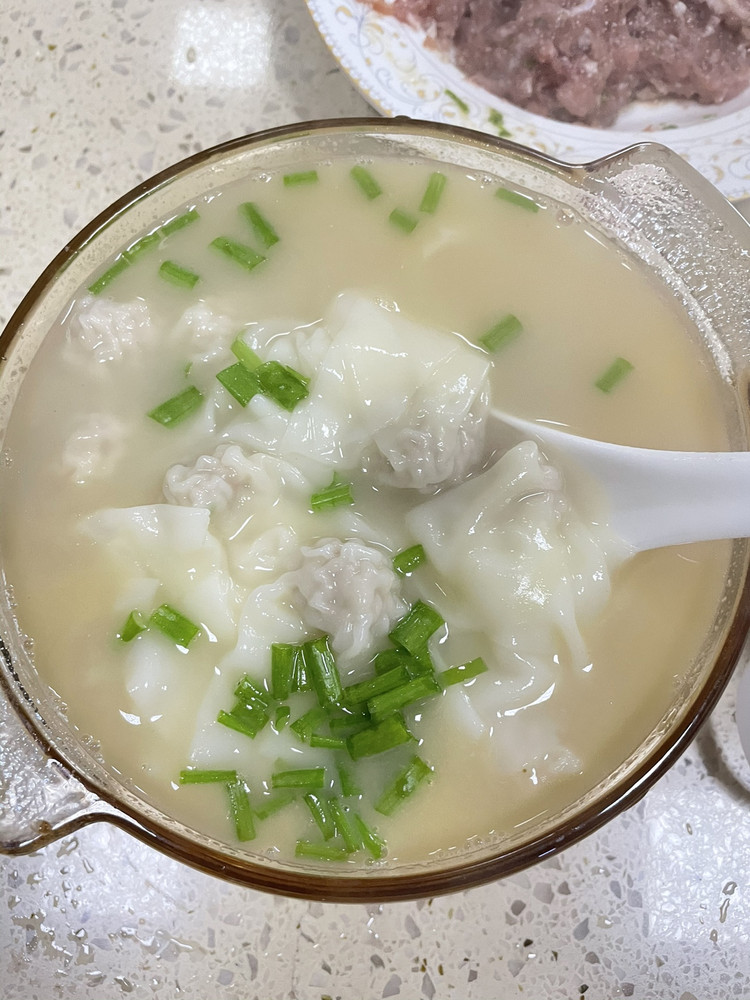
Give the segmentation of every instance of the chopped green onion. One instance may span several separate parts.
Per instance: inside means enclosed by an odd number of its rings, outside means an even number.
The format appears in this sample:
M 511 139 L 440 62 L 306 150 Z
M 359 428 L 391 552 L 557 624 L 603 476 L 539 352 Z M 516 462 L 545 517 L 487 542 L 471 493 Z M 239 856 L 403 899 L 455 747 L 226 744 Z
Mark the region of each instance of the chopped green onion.
M 367 702 L 368 710 L 373 720 L 377 722 L 415 702 L 433 696 L 441 691 L 440 684 L 429 674 L 425 673 L 411 679 L 406 683 L 375 696 Z
M 503 114 L 495 109 L 490 109 L 488 117 L 488 122 L 496 128 L 499 137 L 509 137 L 512 135 L 505 126 Z
M 406 768 L 402 770 L 385 790 L 375 804 L 374 809 L 384 815 L 391 815 L 400 804 L 413 793 L 420 784 L 431 777 L 433 771 L 419 756 L 414 756 Z
M 139 610 L 132 610 L 118 634 L 118 638 L 123 642 L 129 642 L 148 627 L 148 622 Z
M 468 114 L 469 110 L 469 105 L 454 92 L 446 87 L 445 92 L 446 96 L 450 98 L 464 114 Z
M 270 698 L 268 694 L 251 681 L 249 677 L 245 674 L 238 684 L 235 690 L 235 703 L 229 712 L 222 710 L 217 717 L 217 722 L 227 727 L 250 737 L 254 739 L 270 720 Z
M 351 712 L 347 707 L 343 707 L 342 713 L 329 716 L 329 727 L 332 734 L 347 733 L 370 724 L 369 715 L 362 711 Z M 344 691 L 344 697 L 346 700 L 346 688 Z
M 187 648 L 190 644 L 201 631 L 200 627 L 171 606 L 167 604 L 163 604 L 150 615 L 148 626 L 155 627 L 179 646 Z
M 271 783 L 273 788 L 295 788 L 322 789 L 325 785 L 325 769 L 320 767 L 301 769 L 293 769 L 276 772 L 271 775 Z
M 258 253 L 250 247 L 237 241 L 223 237 L 217 237 L 212 241 L 210 245 L 247 270 L 251 271 L 266 259 L 263 255 Z
M 308 385 L 310 380 L 293 369 L 276 361 L 268 361 L 256 368 L 254 373 L 257 377 L 263 392 L 285 409 L 291 412 L 301 400 L 309 394 Z
M 344 689 L 344 698 L 347 705 L 354 705 L 363 704 L 377 696 L 407 683 L 410 679 L 410 675 L 405 665 L 401 664 L 389 670 L 366 680 L 352 684 Z
M 259 800 L 255 800 L 253 811 L 257 818 L 262 820 L 267 818 L 297 799 L 297 794 L 292 790 L 285 789 L 276 792 L 266 793 L 261 796 Z
M 412 668 L 415 662 L 413 657 L 409 653 L 402 649 L 387 649 L 377 653 L 372 662 L 373 668 L 377 674 L 387 673 L 389 671 L 398 667 L 403 667 L 412 675 Z
M 289 726 L 295 734 L 304 742 L 309 743 L 314 732 L 326 721 L 327 715 L 326 709 L 319 705 L 316 705 L 305 713 Z
M 261 366 L 263 362 L 251 347 L 246 343 L 242 337 L 238 335 L 232 344 L 230 349 L 237 358 L 239 362 L 245 366 L 248 370 L 253 371 Z
M 344 861 L 348 859 L 349 855 L 347 848 L 328 843 L 315 843 L 305 840 L 299 840 L 296 845 L 295 852 L 295 856 L 333 862 L 338 861 Z
M 328 801 L 313 793 L 308 793 L 304 795 L 303 800 L 307 806 L 325 841 L 331 840 L 335 833 L 335 826 L 332 817 L 327 808 L 329 804 Z
M 172 427 L 186 418 L 199 408 L 203 400 L 203 395 L 197 388 L 191 385 L 175 396 L 167 400 L 149 412 L 147 416 L 166 427 Z
M 184 268 L 170 260 L 165 260 L 159 267 L 159 274 L 161 278 L 175 285 L 192 289 L 200 279 L 199 275 L 189 270 Z
M 310 738 L 310 746 L 314 748 L 322 748 L 336 750 L 341 750 L 345 749 L 346 744 L 343 738 L 330 735 L 319 734 L 313 733 Z
M 274 643 L 271 647 L 271 691 L 273 698 L 279 701 L 283 701 L 287 699 L 292 690 L 292 680 L 295 658 L 299 653 L 300 647 L 289 643 Z
M 228 782 L 226 786 L 229 798 L 231 815 L 234 821 L 238 841 L 248 841 L 255 838 L 255 830 L 250 802 L 244 782 L 237 778 L 235 780 Z
M 199 214 L 196 209 L 192 209 L 176 217 L 161 226 L 158 232 L 162 237 L 166 237 L 181 229 L 199 219 Z
M 393 566 L 396 573 L 401 576 L 408 576 L 418 567 L 426 561 L 426 554 L 422 544 L 416 544 L 396 554 L 393 558 Z
M 348 851 L 353 852 L 364 846 L 362 836 L 355 826 L 353 816 L 349 815 L 348 808 L 341 803 L 337 798 L 333 797 L 328 801 L 330 816 L 335 832 L 343 841 Z
M 402 647 L 416 657 L 423 653 L 426 647 L 427 641 L 445 622 L 439 613 L 430 605 L 422 601 L 417 601 L 406 615 L 396 625 L 388 636 L 394 644 Z
M 236 363 L 218 372 L 216 378 L 224 387 L 243 407 L 247 406 L 250 400 L 256 395 L 262 391 L 256 374 L 248 369 L 241 361 Z
M 317 512 L 343 506 L 349 506 L 355 503 L 351 483 L 342 480 L 336 472 L 334 472 L 331 482 L 328 486 L 312 494 L 310 499 L 311 511 Z
M 499 187 L 494 194 L 497 198 L 534 213 L 539 212 L 539 205 L 530 197 L 511 190 L 504 187 Z
M 277 732 L 284 728 L 289 721 L 291 714 L 291 708 L 287 705 L 279 705 L 276 710 L 273 725 Z
M 357 165 L 352 168 L 350 172 L 351 176 L 358 185 L 364 194 L 369 200 L 373 200 L 382 194 L 382 188 L 370 172 L 364 167 Z
M 302 647 L 302 655 L 304 660 L 306 672 L 321 704 L 325 706 L 337 704 L 342 700 L 343 692 L 340 678 L 333 654 L 330 648 L 328 635 L 324 635 L 316 639 L 304 643 Z
M 155 231 L 140 238 L 123 252 L 122 256 L 130 263 L 133 263 L 137 258 L 157 244 L 161 242 L 161 236 L 159 231 Z
M 344 797 L 358 797 L 362 794 L 362 790 L 358 784 L 350 767 L 342 761 L 338 761 L 336 765 L 341 792 Z
M 395 208 L 389 215 L 389 220 L 392 224 L 406 233 L 411 233 L 416 227 L 418 223 L 418 219 L 413 215 L 399 208 Z
M 347 748 L 352 759 L 357 760 L 363 757 L 377 755 L 398 746 L 414 740 L 401 715 L 393 714 L 379 722 L 347 737 Z
M 121 273 L 129 266 L 129 261 L 125 256 L 121 255 L 114 260 L 116 261 L 88 287 L 88 291 L 95 295 L 99 294 Z
M 279 241 L 279 236 L 271 225 L 263 216 L 255 204 L 251 202 L 247 202 L 240 205 L 240 210 L 245 216 L 251 225 L 256 236 L 266 248 L 270 248 Z
M 465 682 L 472 679 L 488 670 L 486 663 L 480 656 L 479 657 L 460 665 L 450 667 L 442 671 L 439 675 L 439 681 L 443 687 Z
M 232 782 L 237 780 L 237 774 L 236 770 L 205 769 L 193 768 L 188 768 L 180 771 L 179 781 L 181 785 L 190 784 L 219 783 L 225 783 Z
M 291 187 L 317 182 L 319 178 L 316 170 L 307 170 L 309 171 L 294 172 L 283 176 L 283 184 L 287 187 Z
M 490 353 L 496 352 L 503 347 L 521 333 L 523 329 L 522 324 L 514 314 L 508 314 L 479 338 L 479 344 Z
M 364 847 L 375 860 L 380 860 L 386 855 L 386 846 L 384 841 L 379 836 L 375 830 L 366 823 L 358 813 L 354 813 L 352 817 L 355 826 L 360 836 Z
M 634 367 L 632 363 L 619 356 L 600 377 L 595 382 L 595 386 L 607 394 L 632 371 Z
M 306 671 L 305 663 L 301 651 L 301 644 L 294 659 L 291 683 L 291 692 L 302 692 L 310 690 L 311 683 Z
M 420 204 L 420 212 L 433 214 L 437 208 L 447 181 L 446 176 L 439 172 L 433 172 L 429 179 L 428 184 Z

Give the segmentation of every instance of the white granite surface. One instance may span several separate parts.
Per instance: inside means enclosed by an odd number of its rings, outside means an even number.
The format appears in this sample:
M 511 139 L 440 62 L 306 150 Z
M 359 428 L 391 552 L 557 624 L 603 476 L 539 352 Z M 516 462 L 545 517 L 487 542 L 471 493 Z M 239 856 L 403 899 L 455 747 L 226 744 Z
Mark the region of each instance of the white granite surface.
M 750 996 L 750 773 L 734 734 L 732 690 L 688 754 L 636 807 L 584 842 L 538 867 L 500 883 L 439 899 L 371 907 L 308 903 L 266 896 L 212 879 L 162 857 L 111 826 L 92 826 L 27 858 L 0 858 L 0 1000 L 154 998 L 304 1000 L 381 998 L 491 1000 L 525 996 L 539 1000 L 609 1000 L 616 997 L 710 1000 Z M 301 0 L 0 0 L 0 325 L 5 322 L 35 277 L 75 231 L 123 191 L 191 151 L 260 128 L 308 118 L 372 113 L 331 60 Z

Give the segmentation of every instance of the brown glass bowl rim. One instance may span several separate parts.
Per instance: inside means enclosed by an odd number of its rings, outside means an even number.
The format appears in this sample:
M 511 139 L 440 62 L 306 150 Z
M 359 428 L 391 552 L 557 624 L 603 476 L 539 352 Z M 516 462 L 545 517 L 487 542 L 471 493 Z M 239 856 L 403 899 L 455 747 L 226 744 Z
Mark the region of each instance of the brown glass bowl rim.
M 750 624 L 750 574 L 747 564 L 726 637 L 702 685 L 692 693 L 692 703 L 683 716 L 632 771 L 574 816 L 563 819 L 545 835 L 514 848 L 474 860 L 456 857 L 456 863 L 431 871 L 428 864 L 416 873 L 379 868 L 371 875 L 329 874 L 321 869 L 302 871 L 232 856 L 180 834 L 170 824 L 146 818 L 73 762 L 55 743 L 13 669 L 0 668 L 0 685 L 45 754 L 67 768 L 106 808 L 89 810 L 34 842 L 33 848 L 98 820 L 117 825 L 163 853 L 204 872 L 250 888 L 303 899 L 347 903 L 382 902 L 416 899 L 464 890 L 509 876 L 577 843 L 638 802 L 686 750 L 718 702 L 740 656 Z M 571 178 L 600 170 L 621 160 L 635 149 L 655 149 L 668 156 L 675 156 L 658 143 L 639 143 L 585 164 L 570 164 L 504 139 L 457 126 L 402 117 L 387 119 L 360 117 L 325 119 L 280 126 L 240 136 L 196 152 L 143 181 L 110 204 L 72 238 L 41 273 L 10 318 L 0 336 L 0 360 L 38 301 L 62 270 L 110 222 L 180 174 L 206 162 L 251 147 L 315 133 L 409 133 L 461 141 L 542 164 Z

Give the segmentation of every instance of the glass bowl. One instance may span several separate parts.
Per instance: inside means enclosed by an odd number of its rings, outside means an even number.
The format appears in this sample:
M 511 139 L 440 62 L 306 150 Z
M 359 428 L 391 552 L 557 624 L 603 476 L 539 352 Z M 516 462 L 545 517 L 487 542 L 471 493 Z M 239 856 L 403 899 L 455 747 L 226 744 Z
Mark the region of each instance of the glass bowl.
M 137 235 L 199 195 L 256 171 L 287 171 L 311 162 L 392 157 L 433 165 L 450 164 L 489 175 L 582 217 L 590 230 L 613 242 L 648 269 L 656 283 L 685 311 L 716 363 L 729 445 L 741 451 L 748 447 L 747 378 L 750 341 L 748 298 L 750 231 L 742 218 L 709 183 L 671 151 L 656 144 L 640 144 L 587 165 L 570 166 L 514 144 L 465 129 L 405 119 L 383 121 L 364 119 L 305 123 L 237 139 L 192 156 L 133 189 L 83 229 L 44 270 L 0 336 L 0 431 L 2 435 L 24 374 L 49 329 L 76 291 Z M 8 853 L 29 851 L 95 820 L 117 824 L 164 852 L 202 870 L 253 888 L 305 898 L 352 902 L 416 898 L 459 890 L 510 874 L 574 843 L 638 800 L 685 749 L 715 705 L 741 653 L 750 618 L 747 540 L 732 542 L 731 562 L 712 628 L 699 655 L 675 687 L 673 700 L 650 733 L 617 768 L 578 801 L 526 824 L 504 838 L 423 863 L 338 870 L 278 859 L 223 843 L 162 813 L 102 759 L 95 743 L 79 734 L 66 719 L 65 707 L 35 671 L 30 646 L 16 626 L 10 592 L 0 601 L 0 680 L 4 694 L 0 746 L 0 848 Z

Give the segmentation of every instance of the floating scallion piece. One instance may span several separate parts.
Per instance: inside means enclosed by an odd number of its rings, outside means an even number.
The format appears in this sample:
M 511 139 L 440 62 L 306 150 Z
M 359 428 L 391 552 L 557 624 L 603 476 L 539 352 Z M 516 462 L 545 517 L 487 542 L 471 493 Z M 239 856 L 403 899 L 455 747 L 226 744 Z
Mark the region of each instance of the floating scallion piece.
M 135 637 L 146 629 L 148 625 L 147 619 L 137 610 L 132 610 L 128 616 L 124 624 L 118 633 L 118 637 L 121 641 L 126 643 L 132 641 Z
M 418 223 L 417 217 L 399 208 L 395 208 L 389 215 L 389 221 L 395 226 L 406 233 L 411 233 L 416 227 Z
M 157 629 L 179 646 L 184 648 L 188 647 L 201 631 L 200 627 L 170 605 L 164 603 L 151 614 L 148 622 L 149 626 Z
M 337 761 L 336 766 L 341 793 L 345 797 L 358 797 L 362 794 L 362 790 L 357 782 L 352 770 L 347 764 L 342 761 Z
M 120 255 L 115 260 L 113 264 L 88 287 L 88 291 L 95 295 L 99 294 L 121 273 L 128 268 L 130 262 L 124 255 Z
M 318 790 L 325 787 L 325 767 L 315 767 L 314 768 L 292 769 L 275 772 L 271 775 L 271 784 L 273 788 L 300 788 Z
M 167 400 L 149 412 L 148 416 L 163 426 L 168 427 L 174 426 L 192 414 L 202 405 L 203 395 L 196 387 L 191 385 L 176 395 Z
M 253 371 L 261 366 L 263 362 L 256 353 L 245 341 L 241 336 L 237 336 L 233 342 L 230 348 L 232 352 L 241 364 L 243 364 L 249 371 Z
M 328 486 L 312 494 L 310 501 L 311 511 L 316 512 L 354 504 L 352 484 L 341 479 L 338 473 L 334 472 L 331 482 Z
M 254 683 L 248 676 L 244 674 L 234 691 L 235 701 L 230 711 L 221 710 L 216 721 L 227 727 L 254 739 L 270 720 L 270 713 L 271 699 L 267 692 Z
M 127 259 L 128 263 L 132 263 L 140 256 L 161 242 L 161 235 L 159 230 L 141 237 L 123 252 L 122 256 Z
M 217 237 L 209 244 L 227 257 L 235 262 L 247 270 L 251 271 L 266 259 L 263 255 L 256 252 L 253 248 L 234 240 L 224 237 Z
M 288 789 L 263 794 L 259 799 L 255 799 L 253 805 L 253 812 L 257 818 L 263 820 L 274 814 L 296 800 L 298 796 L 294 790 Z
M 382 194 L 382 189 L 380 185 L 368 169 L 362 166 L 356 165 L 351 169 L 350 174 L 364 194 L 369 200 L 373 200 Z
M 394 644 L 402 647 L 417 658 L 424 652 L 428 640 L 445 622 L 441 615 L 430 605 L 422 601 L 417 601 L 412 607 L 406 616 L 399 621 L 388 636 Z
M 258 379 L 262 392 L 289 412 L 293 410 L 299 402 L 308 396 L 309 392 L 308 385 L 310 380 L 293 369 L 276 361 L 268 361 L 256 368 L 253 373 Z
M 273 722 L 274 727 L 278 732 L 288 724 L 291 714 L 290 706 L 286 705 L 277 706 Z
M 510 131 L 506 128 L 503 114 L 495 109 L 489 109 L 488 121 L 497 131 L 498 136 L 504 138 L 510 137 L 511 135 Z
M 332 816 L 330 812 L 328 800 L 311 792 L 304 795 L 303 799 L 309 810 L 324 839 L 328 842 L 334 835 L 336 830 Z
M 159 236 L 166 237 L 184 228 L 188 225 L 198 220 L 200 216 L 197 210 L 192 209 L 175 217 L 164 224 L 158 229 Z
M 478 657 L 463 664 L 450 667 L 440 672 L 439 676 L 439 680 L 442 686 L 446 687 L 465 682 L 474 678 L 487 671 L 488 668 L 483 658 Z
M 262 391 L 259 381 L 255 372 L 251 371 L 241 362 L 236 363 L 218 372 L 216 378 L 224 387 L 243 407 L 247 406 L 251 399 Z
M 180 771 L 179 779 L 180 785 L 193 784 L 220 783 L 227 783 L 237 781 L 237 770 L 215 769 L 187 768 Z
M 521 323 L 515 315 L 509 313 L 480 337 L 478 341 L 481 346 L 490 353 L 495 353 L 514 339 L 522 332 L 523 328 Z
M 346 861 L 349 856 L 349 852 L 346 847 L 333 844 L 327 842 L 319 843 L 315 843 L 305 840 L 298 840 L 295 849 L 295 856 L 301 858 L 309 858 L 317 860 L 336 862 L 337 861 Z
M 429 672 L 412 678 L 405 683 L 375 696 L 367 701 L 367 707 L 372 719 L 377 722 L 404 708 L 441 692 L 441 686 Z
M 349 813 L 348 808 L 333 796 L 328 802 L 329 814 L 333 824 L 335 832 L 341 839 L 349 852 L 354 852 L 364 846 L 362 836 L 354 822 L 353 816 Z
M 272 225 L 267 221 L 258 208 L 253 202 L 245 202 L 240 207 L 240 212 L 246 217 L 259 241 L 268 249 L 279 242 L 279 237 Z
M 608 393 L 617 385 L 632 371 L 634 367 L 632 363 L 622 357 L 618 357 L 595 382 L 595 386 L 603 392 Z
M 464 114 L 468 114 L 470 109 L 468 104 L 453 91 L 447 88 L 444 91 L 447 97 L 451 99 Z
M 276 701 L 283 701 L 287 699 L 292 690 L 292 679 L 294 671 L 294 661 L 300 650 L 299 646 L 288 643 L 274 643 L 271 647 L 271 694 Z
M 327 720 L 327 712 L 322 706 L 317 705 L 310 709 L 292 723 L 290 727 L 295 734 L 304 742 L 309 743 L 312 735 Z
M 179 287 L 184 287 L 192 289 L 200 279 L 199 275 L 181 266 L 170 260 L 166 260 L 160 265 L 158 273 L 160 277 L 164 280 Z
M 431 214 L 435 212 L 442 196 L 443 191 L 447 182 L 446 176 L 439 172 L 433 172 L 430 177 L 425 191 L 419 207 L 421 212 Z
M 384 791 L 375 804 L 374 809 L 384 815 L 391 815 L 395 810 L 407 798 L 412 795 L 418 786 L 432 776 L 432 770 L 419 756 L 414 756 L 407 766 L 402 770 Z
M 241 841 L 248 841 L 255 838 L 255 830 L 250 800 L 244 782 L 237 777 L 235 780 L 228 782 L 226 786 L 230 805 L 230 810 L 234 822 L 237 839 Z
M 413 674 L 413 667 L 414 659 L 409 653 L 402 649 L 387 649 L 377 653 L 372 662 L 373 668 L 377 674 L 387 673 L 389 671 L 398 667 L 403 667 L 408 671 L 409 675 Z
M 353 823 L 359 834 L 364 848 L 375 860 L 382 859 L 386 854 L 386 845 L 383 839 L 377 834 L 376 830 L 368 825 L 357 812 L 352 815 Z
M 313 170 L 294 172 L 283 176 L 283 183 L 285 187 L 293 187 L 317 182 L 319 178 L 317 171 Z
M 426 554 L 422 544 L 416 544 L 396 554 L 393 558 L 393 566 L 396 573 L 401 576 L 407 576 L 426 561 Z
M 343 691 L 340 677 L 330 645 L 328 636 L 324 635 L 316 639 L 305 642 L 302 647 L 302 655 L 304 660 L 306 672 L 321 705 L 326 706 L 338 704 L 342 700 Z
M 355 709 L 353 712 L 348 706 L 342 706 L 342 711 L 337 714 L 329 714 L 328 719 L 329 728 L 332 734 L 350 733 L 355 730 L 363 728 L 370 723 L 369 715 L 366 712 Z M 346 701 L 346 688 L 343 695 Z
M 347 748 L 352 759 L 357 760 L 363 757 L 373 756 L 414 740 L 414 736 L 408 729 L 402 717 L 397 714 L 392 714 L 383 720 L 347 737 Z
M 345 740 L 341 737 L 323 734 L 313 733 L 310 738 L 310 746 L 314 748 L 322 748 L 334 750 L 342 750 L 346 748 Z
M 532 198 L 528 196 L 504 187 L 499 187 L 494 194 L 497 198 L 533 213 L 539 212 L 539 205 Z
M 378 674 L 371 678 L 348 686 L 344 690 L 344 698 L 347 705 L 357 705 L 364 704 L 374 697 L 401 686 L 410 680 L 410 675 L 405 665 L 401 664 L 388 671 Z

